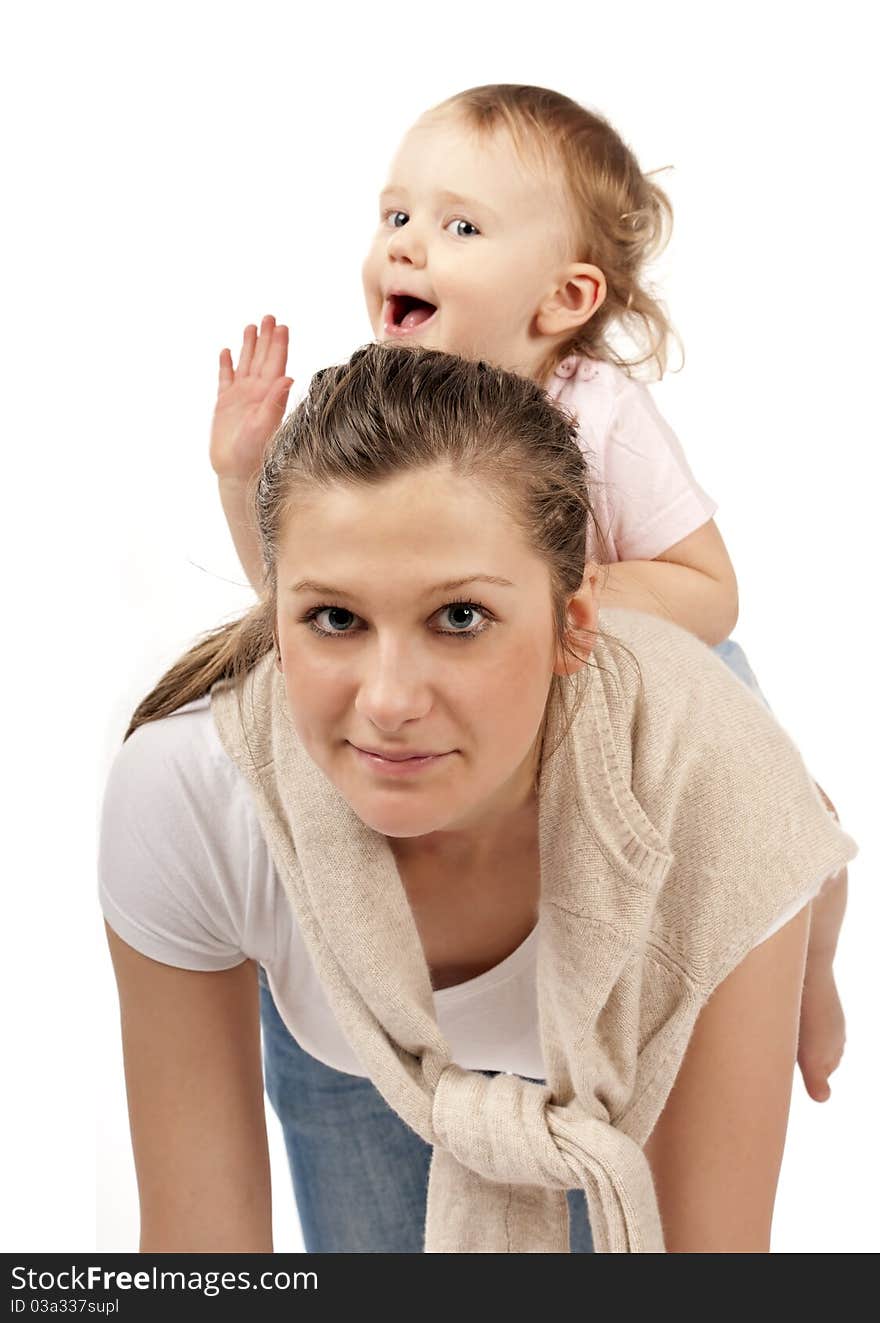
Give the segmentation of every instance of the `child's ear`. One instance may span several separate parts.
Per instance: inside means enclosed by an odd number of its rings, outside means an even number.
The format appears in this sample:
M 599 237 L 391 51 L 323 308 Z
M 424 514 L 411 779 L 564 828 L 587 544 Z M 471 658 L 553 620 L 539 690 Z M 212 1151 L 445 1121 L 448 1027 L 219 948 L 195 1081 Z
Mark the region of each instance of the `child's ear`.
M 586 568 L 581 588 L 570 598 L 566 608 L 564 637 L 557 646 L 553 669 L 555 675 L 572 675 L 583 669 L 587 663 L 595 641 L 594 635 L 598 628 L 598 601 L 597 582 L 599 567 L 590 561 Z
M 539 333 L 552 336 L 571 333 L 590 319 L 601 306 L 607 296 L 607 284 L 603 273 L 598 267 L 578 263 L 565 268 L 559 281 L 542 302 L 537 312 L 536 325 Z

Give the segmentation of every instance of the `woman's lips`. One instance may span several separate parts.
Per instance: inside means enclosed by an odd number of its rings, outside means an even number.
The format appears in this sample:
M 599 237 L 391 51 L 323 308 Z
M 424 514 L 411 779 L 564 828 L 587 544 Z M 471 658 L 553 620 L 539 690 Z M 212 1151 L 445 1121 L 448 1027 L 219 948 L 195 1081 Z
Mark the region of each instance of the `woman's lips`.
M 392 777 L 411 776 L 438 764 L 454 752 L 438 753 L 393 753 L 383 754 L 350 744 L 359 761 L 379 774 Z

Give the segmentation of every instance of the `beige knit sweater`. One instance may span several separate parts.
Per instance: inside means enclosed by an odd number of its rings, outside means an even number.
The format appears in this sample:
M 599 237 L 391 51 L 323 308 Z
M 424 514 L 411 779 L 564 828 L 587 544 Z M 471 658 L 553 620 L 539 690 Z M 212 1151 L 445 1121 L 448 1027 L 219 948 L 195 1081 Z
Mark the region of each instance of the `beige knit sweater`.
M 222 742 L 251 784 L 263 830 L 328 999 L 366 1073 L 403 1120 L 433 1146 L 425 1237 L 428 1252 L 568 1252 L 567 1187 L 585 1189 L 596 1252 L 663 1252 L 664 1241 L 650 1169 L 642 1150 L 676 1078 L 697 1015 L 711 993 L 783 910 L 853 858 L 857 848 L 826 810 L 793 744 L 760 703 L 708 648 L 680 628 L 639 613 L 617 610 L 602 613 L 601 626 L 630 650 L 600 641 L 591 666 L 569 685 L 584 700 L 561 746 L 544 761 L 539 788 L 541 890 L 537 979 L 546 1087 L 505 1074 L 490 1077 L 455 1066 L 435 1018 L 431 982 L 417 931 L 387 840 L 364 825 L 302 748 L 292 726 L 281 677 L 268 657 L 249 674 L 243 693 L 216 686 L 211 705 Z M 561 730 L 562 708 L 555 699 L 549 716 L 551 732 Z

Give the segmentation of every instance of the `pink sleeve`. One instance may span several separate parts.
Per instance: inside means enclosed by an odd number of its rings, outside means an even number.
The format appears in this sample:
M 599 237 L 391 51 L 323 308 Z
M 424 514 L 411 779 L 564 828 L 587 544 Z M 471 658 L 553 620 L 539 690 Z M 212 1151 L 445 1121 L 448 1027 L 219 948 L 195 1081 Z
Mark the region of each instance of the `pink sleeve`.
M 716 502 L 697 484 L 677 437 L 660 414 L 646 385 L 623 377 L 604 435 L 597 439 L 612 539 L 619 559 L 653 559 L 709 521 L 718 508 Z

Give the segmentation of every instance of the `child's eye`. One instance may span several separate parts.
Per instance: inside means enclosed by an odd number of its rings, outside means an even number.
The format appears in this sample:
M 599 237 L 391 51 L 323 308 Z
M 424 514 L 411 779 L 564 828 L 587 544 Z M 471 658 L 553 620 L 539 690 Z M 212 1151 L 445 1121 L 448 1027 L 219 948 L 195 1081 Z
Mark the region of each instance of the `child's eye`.
M 384 213 L 383 220 L 393 228 L 399 228 L 406 224 L 409 218 L 408 213 L 397 210 L 389 210 Z
M 480 234 L 478 228 L 468 221 L 462 218 L 458 218 L 449 222 L 445 228 L 453 233 L 457 237 L 469 237 Z

